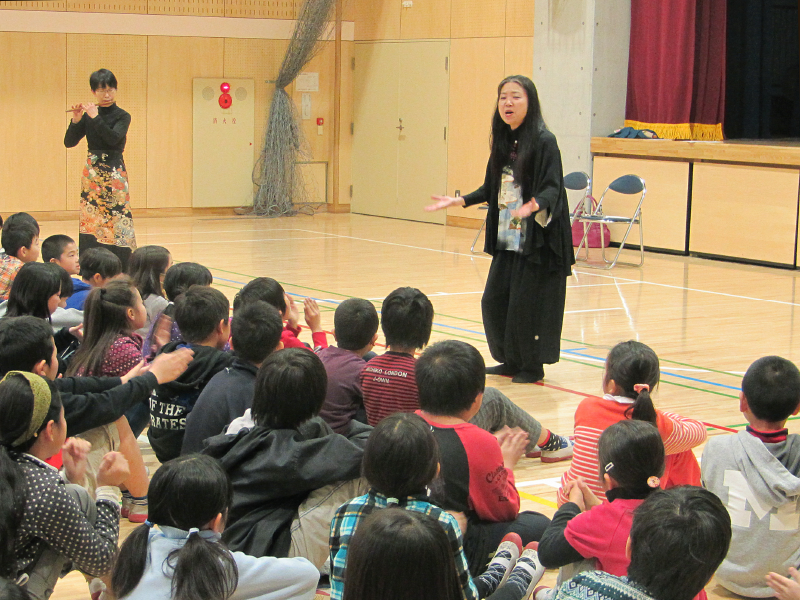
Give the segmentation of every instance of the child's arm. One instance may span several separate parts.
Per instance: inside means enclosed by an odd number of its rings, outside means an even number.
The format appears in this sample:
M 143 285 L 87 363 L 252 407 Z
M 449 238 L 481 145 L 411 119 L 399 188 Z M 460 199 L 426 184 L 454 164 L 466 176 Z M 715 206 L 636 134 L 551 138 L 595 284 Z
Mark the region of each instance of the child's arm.
M 312 334 L 313 345 L 315 349 L 328 347 L 327 337 L 321 325 L 321 315 L 316 301 L 311 298 L 304 298 L 304 313 L 306 322 Z
M 492 435 L 476 427 L 458 432 L 467 455 L 469 474 L 469 500 L 473 510 L 480 519 L 495 522 L 505 522 L 514 520 L 519 513 L 520 501 L 519 494 L 515 486 L 513 472 L 504 466 L 504 458 L 496 438 Z
M 707 438 L 707 431 L 705 426 L 699 421 L 681 416 L 673 413 L 661 412 L 661 416 L 667 421 L 667 434 L 664 438 L 664 429 L 659 425 L 659 429 L 662 433 L 664 439 L 665 453 L 668 455 L 677 454 L 691 449 L 705 442 Z
M 798 583 L 800 575 L 796 569 L 789 567 L 789 572 L 790 578 L 785 577 L 771 571 L 766 577 L 767 585 L 775 592 L 775 596 L 780 600 L 800 600 L 800 583 Z
M 538 553 L 539 559 L 545 568 L 558 568 L 574 562 L 582 561 L 585 557 L 573 547 L 567 540 L 564 533 L 568 524 L 572 519 L 581 514 L 580 505 L 572 501 L 568 501 L 557 510 L 551 522 L 545 530 L 539 542 Z

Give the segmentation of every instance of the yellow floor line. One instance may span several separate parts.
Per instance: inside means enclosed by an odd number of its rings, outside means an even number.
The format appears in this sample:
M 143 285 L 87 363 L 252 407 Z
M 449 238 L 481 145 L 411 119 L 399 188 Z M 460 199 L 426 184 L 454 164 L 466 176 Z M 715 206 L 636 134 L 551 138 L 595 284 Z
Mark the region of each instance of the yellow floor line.
M 554 508 L 558 508 L 557 503 L 547 499 L 537 496 L 520 491 L 519 492 L 520 497 L 537 502 L 546 506 Z

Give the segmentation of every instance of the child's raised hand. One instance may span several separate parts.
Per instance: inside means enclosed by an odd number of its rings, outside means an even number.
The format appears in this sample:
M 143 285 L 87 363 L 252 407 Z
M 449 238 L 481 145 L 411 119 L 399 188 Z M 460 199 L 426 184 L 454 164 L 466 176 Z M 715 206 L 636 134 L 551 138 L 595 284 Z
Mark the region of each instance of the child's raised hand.
M 314 333 L 322 331 L 320 311 L 317 302 L 313 299 L 308 297 L 304 299 L 304 312 L 305 320 L 312 333 Z
M 170 342 L 171 338 L 172 323 L 173 323 L 172 319 L 167 315 L 162 314 L 158 319 L 151 338 L 151 353 L 154 354 L 158 352 L 163 346 Z
M 583 497 L 583 501 L 586 509 L 591 509 L 592 507 L 601 505 L 602 501 L 596 496 L 582 477 L 578 477 L 575 482 L 576 486 L 580 489 Z
M 568 481 L 564 487 L 564 491 L 568 497 L 568 501 L 577 505 L 583 513 L 586 509 L 583 493 L 578 484 L 578 481 Z
M 156 357 L 149 367 L 149 372 L 155 375 L 159 384 L 167 383 L 173 381 L 186 371 L 189 363 L 193 360 L 194 351 L 188 348 L 179 348 L 173 352 L 163 353 Z
M 800 575 L 795 568 L 790 567 L 788 570 L 790 577 L 785 577 L 771 571 L 766 577 L 766 584 L 775 592 L 775 596 L 780 600 L 800 600 L 800 583 L 798 583 Z
M 84 484 L 88 453 L 91 451 L 91 445 L 88 441 L 77 438 L 68 438 L 62 448 L 62 458 L 66 477 L 69 482 L 80 485 Z
M 524 431 L 518 428 L 514 428 L 500 436 L 498 439 L 504 460 L 504 466 L 509 469 L 513 469 L 524 452 L 529 442 L 528 434 Z
M 298 325 L 299 317 L 299 313 L 295 302 L 293 298 L 284 292 L 285 301 L 286 305 L 286 313 L 285 317 L 290 328 L 292 329 L 296 329 Z
M 83 341 L 83 333 L 84 327 L 83 323 L 76 326 L 69 329 L 69 333 L 76 337 L 79 341 Z
M 112 486 L 119 487 L 130 475 L 130 469 L 127 459 L 119 452 L 109 452 L 102 459 L 98 469 L 97 480 L 98 487 L 103 486 Z

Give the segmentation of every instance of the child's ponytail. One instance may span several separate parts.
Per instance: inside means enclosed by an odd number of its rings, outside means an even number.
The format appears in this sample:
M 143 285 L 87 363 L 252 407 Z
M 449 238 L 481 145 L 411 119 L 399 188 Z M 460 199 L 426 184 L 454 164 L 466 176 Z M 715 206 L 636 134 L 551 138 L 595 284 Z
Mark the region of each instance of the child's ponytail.
M 644 344 L 631 340 L 617 344 L 610 352 L 606 360 L 605 381 L 613 380 L 617 387 L 622 390 L 624 396 L 635 401 L 625 413 L 628 418 L 649 422 L 655 425 L 657 421 L 657 414 L 651 396 L 651 392 L 659 384 L 660 374 L 658 357 L 653 350 Z
M 148 521 L 132 531 L 121 546 L 114 563 L 111 579 L 111 586 L 115 597 L 120 598 L 131 593 L 139 583 L 144 574 L 147 561 L 149 532 L 152 524 Z
M 195 600 L 199 598 L 224 600 L 230 597 L 236 589 L 238 582 L 238 568 L 230 551 L 223 545 L 215 540 L 208 540 L 202 537 L 197 529 L 190 529 L 186 543 L 181 548 L 170 553 L 167 562 L 173 568 L 172 589 L 172 600 Z

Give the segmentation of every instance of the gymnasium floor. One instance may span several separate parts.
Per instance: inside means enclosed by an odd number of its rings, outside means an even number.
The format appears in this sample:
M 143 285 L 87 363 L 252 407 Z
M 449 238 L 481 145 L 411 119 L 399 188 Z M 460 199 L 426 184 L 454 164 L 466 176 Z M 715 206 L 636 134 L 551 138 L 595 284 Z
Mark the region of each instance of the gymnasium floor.
M 796 296 L 798 272 L 648 253 L 643 268 L 617 267 L 610 272 L 594 270 L 578 265 L 569 279 L 560 363 L 547 368 L 544 383 L 531 385 L 512 384 L 508 378 L 489 376 L 486 384 L 499 388 L 553 431 L 566 434 L 572 431 L 574 409 L 585 395 L 600 394 L 603 361 L 608 349 L 621 340 L 635 339 L 650 345 L 661 358 L 662 382 L 654 397 L 658 407 L 702 420 L 709 425 L 709 435 L 726 435 L 745 423 L 737 408 L 741 375 L 755 358 L 774 353 L 800 363 L 800 328 L 794 329 L 800 314 L 800 300 Z M 472 342 L 492 365 L 481 324 L 480 299 L 491 257 L 469 252 L 476 231 L 359 215 L 322 213 L 289 218 L 215 217 L 143 218 L 135 220 L 138 245 L 157 244 L 169 248 L 175 261 L 198 261 L 213 270 L 214 285 L 231 297 L 254 276 L 270 276 L 281 282 L 288 293 L 300 299 L 308 295 L 319 301 L 326 329 L 333 327 L 333 310 L 342 299 L 355 296 L 373 300 L 380 311 L 380 301 L 394 288 L 407 285 L 421 289 L 430 297 L 436 311 L 432 341 L 453 338 Z M 543 465 L 539 460 L 521 459 L 515 473 L 524 508 L 553 516 L 558 478 L 569 463 Z M 56 587 L 53 600 L 89 597 L 81 576 L 74 572 Z M 40 223 L 42 239 L 57 232 L 77 236 L 77 220 Z M 712 582 L 707 588 L 711 597 L 732 596 Z M 146 461 L 154 469 L 158 464 L 146 443 L 141 443 Z M 797 421 L 790 421 L 790 432 L 800 432 Z M 555 571 L 546 574 L 544 583 L 555 581 Z M 133 528 L 123 520 L 123 536 Z

